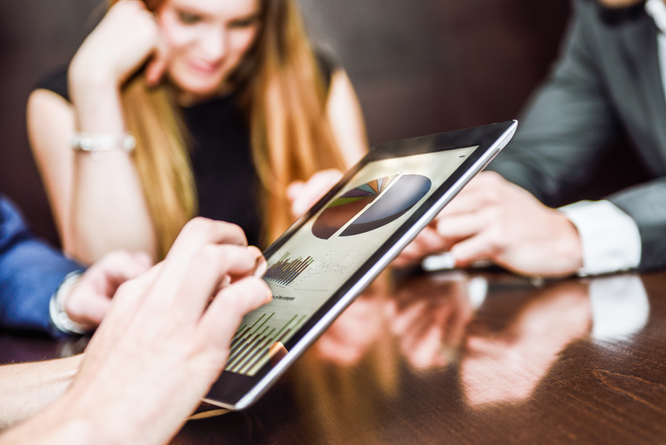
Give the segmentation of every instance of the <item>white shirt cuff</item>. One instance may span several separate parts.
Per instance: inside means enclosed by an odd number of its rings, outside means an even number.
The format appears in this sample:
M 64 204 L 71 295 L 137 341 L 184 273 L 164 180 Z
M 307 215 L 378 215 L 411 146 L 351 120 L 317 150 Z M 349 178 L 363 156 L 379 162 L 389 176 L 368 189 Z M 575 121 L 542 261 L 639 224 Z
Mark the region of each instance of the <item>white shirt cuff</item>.
M 581 201 L 558 209 L 577 227 L 581 241 L 583 253 L 583 267 L 578 271 L 579 275 L 593 275 L 632 269 L 638 267 L 641 257 L 641 239 L 637 225 L 629 216 L 609 201 L 604 200 L 600 201 Z

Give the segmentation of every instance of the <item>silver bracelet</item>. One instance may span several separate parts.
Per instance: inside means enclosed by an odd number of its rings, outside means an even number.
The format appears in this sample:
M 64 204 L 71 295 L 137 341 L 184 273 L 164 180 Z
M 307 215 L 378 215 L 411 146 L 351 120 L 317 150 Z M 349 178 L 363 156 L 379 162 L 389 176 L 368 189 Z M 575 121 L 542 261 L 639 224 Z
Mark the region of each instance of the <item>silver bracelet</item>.
M 112 135 L 81 133 L 73 133 L 70 138 L 70 144 L 73 149 L 78 151 L 82 151 L 90 153 L 92 158 L 97 159 L 99 152 L 111 150 L 117 148 L 122 148 L 125 152 L 129 153 L 133 152 L 136 146 L 136 139 L 131 133 L 124 133 L 120 135 Z
M 91 329 L 73 321 L 69 317 L 64 307 L 64 300 L 70 293 L 75 284 L 81 279 L 82 272 L 76 271 L 68 274 L 64 279 L 57 290 L 51 298 L 49 305 L 49 313 L 53 324 L 60 332 L 66 333 L 85 334 L 91 332 Z

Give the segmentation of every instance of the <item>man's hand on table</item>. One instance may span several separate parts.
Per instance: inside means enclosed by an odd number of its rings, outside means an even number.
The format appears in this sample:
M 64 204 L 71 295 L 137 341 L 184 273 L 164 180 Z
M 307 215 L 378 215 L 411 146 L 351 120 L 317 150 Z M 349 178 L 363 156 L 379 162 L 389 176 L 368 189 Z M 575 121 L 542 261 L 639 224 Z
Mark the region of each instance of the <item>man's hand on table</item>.
M 467 267 L 476 261 L 487 260 L 514 272 L 525 275 L 562 276 L 574 273 L 582 267 L 582 249 L 578 233 L 574 225 L 559 211 L 545 206 L 525 190 L 507 181 L 494 172 L 482 172 L 465 187 L 459 194 L 416 239 L 399 256 L 394 265 L 403 266 L 414 262 L 429 254 L 450 250 L 456 261 L 456 267 Z

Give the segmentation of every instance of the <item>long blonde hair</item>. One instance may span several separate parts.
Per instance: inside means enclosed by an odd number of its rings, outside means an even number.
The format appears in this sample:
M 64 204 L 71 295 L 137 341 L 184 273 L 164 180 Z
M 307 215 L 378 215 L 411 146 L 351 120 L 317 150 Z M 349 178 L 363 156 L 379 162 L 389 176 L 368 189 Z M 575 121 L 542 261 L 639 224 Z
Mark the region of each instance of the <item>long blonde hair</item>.
M 286 193 L 286 186 L 294 180 L 306 180 L 316 171 L 327 168 L 344 168 L 344 163 L 325 115 L 326 90 L 314 53 L 308 41 L 300 14 L 294 0 L 261 0 L 261 24 L 255 42 L 230 78 L 232 85 L 238 92 L 249 121 L 252 156 L 261 184 L 259 200 L 263 219 L 262 241 L 266 244 L 278 236 L 293 222 Z M 135 160 L 156 235 L 159 259 L 164 256 L 183 226 L 197 211 L 196 189 L 189 157 L 188 134 L 174 98 L 173 87 L 165 83 L 155 88 L 148 88 L 143 71 L 139 72 L 123 87 L 121 94 L 127 126 L 137 139 Z M 143 0 L 151 11 L 155 11 L 164 0 Z

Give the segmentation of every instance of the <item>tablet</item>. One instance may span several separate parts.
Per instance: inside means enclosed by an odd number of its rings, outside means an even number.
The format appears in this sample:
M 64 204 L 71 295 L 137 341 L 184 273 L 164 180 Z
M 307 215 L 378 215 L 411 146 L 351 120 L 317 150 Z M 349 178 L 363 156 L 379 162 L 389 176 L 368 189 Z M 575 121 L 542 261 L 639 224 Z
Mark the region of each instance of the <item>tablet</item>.
M 387 143 L 375 147 L 356 165 L 316 204 L 264 252 L 267 262 L 267 269 L 264 278 L 273 292 L 273 301 L 245 316 L 232 342 L 226 367 L 203 401 L 229 409 L 244 409 L 256 401 L 401 251 L 476 174 L 481 171 L 508 142 L 515 132 L 518 122 L 512 121 Z

